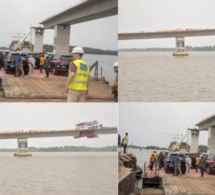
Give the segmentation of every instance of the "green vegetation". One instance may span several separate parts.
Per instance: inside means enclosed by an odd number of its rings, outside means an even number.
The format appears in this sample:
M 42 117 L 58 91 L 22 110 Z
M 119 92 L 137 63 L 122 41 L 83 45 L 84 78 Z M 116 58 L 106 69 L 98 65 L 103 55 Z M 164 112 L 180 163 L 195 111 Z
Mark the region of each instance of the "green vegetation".
M 9 48 L 5 47 L 0 47 L 0 50 L 7 50 Z
M 84 50 L 86 54 L 90 54 L 101 55 L 118 55 L 118 52 L 116 51 L 108 50 L 94 49 L 96 48 L 83 47 Z M 53 45 L 50 45 L 47 44 L 43 45 L 43 51 L 48 52 L 52 52 L 53 50 Z M 70 46 L 69 51 L 70 53 L 72 50 L 75 46 Z
M 87 47 L 83 47 L 84 50 L 86 54 L 102 55 L 118 55 L 118 51 L 110 50 L 105 50 L 93 48 Z M 53 52 L 53 45 L 45 44 L 43 46 L 43 51 L 48 52 Z M 0 47 L 0 50 L 8 50 L 8 48 L 6 47 Z M 69 49 L 69 51 L 70 53 L 75 46 L 70 46 Z
M 199 145 L 198 149 L 200 153 L 201 152 L 206 153 L 208 148 L 208 146 L 203 145 Z
M 168 149 L 164 147 L 152 146 L 148 146 L 144 148 L 147 149 L 148 151 L 148 149 L 161 150 L 166 150 Z
M 145 147 L 133 145 L 129 145 L 128 148 L 139 149 L 148 149 L 146 150 L 150 149 L 151 151 L 151 149 L 158 150 L 169 150 L 167 148 L 163 147 L 153 146 L 149 146 Z M 118 147 L 122 147 L 124 146 L 120 146 Z
M 113 146 L 101 147 L 98 148 L 94 147 L 76 146 L 66 146 L 62 147 L 63 146 L 59 147 L 52 147 L 42 148 L 30 147 L 28 148 L 29 152 L 116 152 L 117 150 L 117 146 Z M 18 150 L 14 149 L 0 149 L 0 152 L 15 152 Z
M 155 146 L 147 146 L 145 147 L 133 145 L 130 145 L 127 147 L 135 149 L 140 149 L 155 150 L 168 150 L 168 148 Z M 198 151 L 202 153 L 206 153 L 208 148 L 208 146 L 203 145 L 199 145 L 198 150 Z M 122 147 L 124 146 L 120 146 L 118 147 Z
M 142 48 L 132 48 L 130 49 L 119 49 L 119 51 L 121 51 L 130 52 L 128 51 L 134 52 L 149 51 L 149 52 L 152 51 L 175 51 L 175 48 L 144 48 L 146 49 Z M 186 46 L 185 49 L 187 51 L 215 51 L 215 46 L 210 46 L 198 47 Z

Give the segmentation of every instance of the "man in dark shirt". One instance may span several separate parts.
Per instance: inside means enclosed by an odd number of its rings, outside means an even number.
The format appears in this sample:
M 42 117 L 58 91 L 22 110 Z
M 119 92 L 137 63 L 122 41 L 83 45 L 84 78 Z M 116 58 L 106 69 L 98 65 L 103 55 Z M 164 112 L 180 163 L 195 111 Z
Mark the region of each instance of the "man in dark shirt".
M 2 52 L 0 50 L 0 71 L 3 66 L 3 59 L 4 57 Z
M 199 167 L 201 171 L 201 177 L 205 176 L 204 175 L 205 163 L 205 159 L 202 155 L 200 162 Z

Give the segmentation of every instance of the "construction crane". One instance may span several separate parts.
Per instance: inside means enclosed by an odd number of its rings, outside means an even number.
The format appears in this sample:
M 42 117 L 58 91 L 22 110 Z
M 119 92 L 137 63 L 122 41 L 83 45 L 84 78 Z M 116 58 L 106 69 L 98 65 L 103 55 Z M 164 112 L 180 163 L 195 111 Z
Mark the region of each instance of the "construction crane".
M 21 33 L 9 32 L 0 32 L 0 36 L 8 36 L 13 38 L 11 39 L 14 39 L 20 41 L 25 35 L 25 33 Z
M 181 145 L 181 141 L 180 141 L 183 137 L 183 135 L 182 134 L 172 133 L 166 133 L 162 132 L 161 134 L 163 134 L 159 137 L 164 137 L 174 140 L 172 141 L 171 141 L 169 146 L 169 150 L 174 151 L 180 151 Z
M 161 134 L 166 136 L 164 137 L 170 137 L 168 138 L 173 139 L 177 142 L 179 142 L 183 137 L 183 135 L 181 134 L 167 133 L 163 133 L 163 131 Z

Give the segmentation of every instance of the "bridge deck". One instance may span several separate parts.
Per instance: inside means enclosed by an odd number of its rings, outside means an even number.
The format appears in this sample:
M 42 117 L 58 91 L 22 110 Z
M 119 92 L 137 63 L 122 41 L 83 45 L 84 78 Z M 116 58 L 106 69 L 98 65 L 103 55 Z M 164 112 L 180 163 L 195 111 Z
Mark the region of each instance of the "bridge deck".
M 76 138 L 87 137 L 89 138 L 93 137 L 97 137 L 99 135 L 112 134 L 116 134 L 117 132 L 117 127 L 105 127 L 98 129 L 80 130 L 75 130 L 77 129 L 71 130 L 58 130 L 46 131 L 48 130 L 43 131 L 33 130 L 27 131 L 5 132 L 1 132 L 0 135 L 0 139 L 17 139 L 28 138 L 55 137 L 61 137 L 72 136 Z
M 204 177 L 206 178 L 194 177 L 163 177 L 163 186 L 165 194 L 177 195 L 179 194 L 202 195 L 200 194 L 209 195 L 213 195 L 215 191 L 215 186 L 214 184 L 215 180 L 214 178 Z
M 23 77 L 25 78 L 13 77 L 2 77 L 2 79 L 4 94 L 6 98 L 35 99 L 61 99 L 65 101 L 67 97 L 67 95 L 65 91 L 65 86 L 67 79 L 67 77 L 51 78 L 45 79 L 47 78 L 31 78 Z M 111 88 L 111 86 L 100 82 L 97 82 L 92 79 L 90 79 L 89 92 L 87 98 L 87 100 L 98 101 L 96 100 L 103 101 L 113 101 L 113 99 L 110 94 Z
M 169 195 L 181 195 L 185 194 L 194 195 L 210 195 L 214 194 L 215 190 L 215 184 L 214 186 L 215 180 L 215 175 L 204 173 L 204 177 L 200 177 L 200 171 L 199 169 L 197 174 L 195 170 L 196 169 L 191 169 L 190 172 L 189 177 L 186 177 L 184 173 L 185 170 L 182 170 L 182 176 L 173 176 L 173 172 L 169 173 L 165 173 L 164 169 L 159 170 L 155 174 L 155 167 L 153 171 L 149 171 L 149 166 L 146 170 L 146 173 L 142 175 L 143 179 L 143 186 L 146 187 L 148 182 L 149 183 L 154 184 L 156 180 L 154 179 L 158 178 L 162 178 L 162 184 L 164 192 L 164 194 Z
M 42 78 L 27 78 L 7 77 L 3 77 L 2 79 L 3 85 L 3 89 L 6 97 L 9 98 L 38 98 L 47 99 L 45 98 L 52 99 L 66 99 L 67 95 L 65 91 L 65 88 L 66 78 L 48 78 L 50 79 Z

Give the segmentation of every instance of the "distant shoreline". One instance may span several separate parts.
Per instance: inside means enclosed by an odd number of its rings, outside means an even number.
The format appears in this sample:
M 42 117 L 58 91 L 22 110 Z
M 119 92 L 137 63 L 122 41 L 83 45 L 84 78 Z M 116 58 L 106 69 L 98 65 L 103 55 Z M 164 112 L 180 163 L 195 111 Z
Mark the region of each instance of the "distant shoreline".
M 175 48 L 121 48 L 123 49 L 119 49 L 118 51 L 131 52 L 129 51 L 136 52 L 143 52 L 141 51 L 148 52 L 154 52 L 169 51 L 175 51 Z M 200 47 L 196 47 L 186 46 L 185 49 L 187 51 L 199 51 L 204 52 L 204 51 L 208 52 L 211 51 L 215 51 L 215 46 L 210 46 Z
M 106 50 L 94 48 L 88 47 L 83 47 L 85 54 L 98 55 L 113 55 L 117 56 L 118 55 L 118 51 L 114 50 Z M 43 51 L 48 52 L 53 52 L 53 45 L 44 44 L 43 47 Z M 69 46 L 69 53 L 71 52 L 74 47 L 75 46 Z M 8 48 L 4 47 L 0 47 L 0 50 L 8 50 Z

